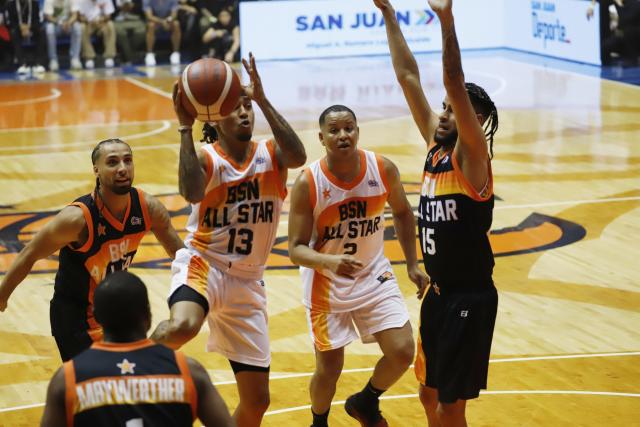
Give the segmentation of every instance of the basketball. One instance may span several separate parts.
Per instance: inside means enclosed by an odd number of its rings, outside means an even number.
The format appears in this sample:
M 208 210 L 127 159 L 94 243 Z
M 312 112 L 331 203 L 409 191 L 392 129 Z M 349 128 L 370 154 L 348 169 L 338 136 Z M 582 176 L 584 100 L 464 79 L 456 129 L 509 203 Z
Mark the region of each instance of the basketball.
M 237 104 L 241 94 L 242 89 L 239 77 L 226 62 L 211 58 L 204 58 L 193 62 L 184 69 L 178 83 L 182 93 L 181 102 L 183 106 L 192 117 L 203 122 L 208 122 L 222 119 L 233 111 Z

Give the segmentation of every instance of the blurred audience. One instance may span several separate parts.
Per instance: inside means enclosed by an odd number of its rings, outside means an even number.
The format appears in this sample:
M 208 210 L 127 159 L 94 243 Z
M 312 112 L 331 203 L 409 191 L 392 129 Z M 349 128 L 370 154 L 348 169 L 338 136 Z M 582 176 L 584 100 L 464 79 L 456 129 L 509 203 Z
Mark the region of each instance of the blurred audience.
M 45 63 L 45 37 L 42 29 L 40 17 L 40 7 L 37 0 L 8 0 L 4 14 L 4 19 L 8 28 L 14 52 L 14 63 L 18 66 L 17 71 L 19 75 L 26 75 L 32 72 L 38 74 L 46 72 L 43 64 Z M 33 49 L 25 49 L 25 47 L 32 47 L 35 52 L 29 52 Z
M 43 10 L 44 14 L 47 43 L 47 48 L 49 60 L 49 71 L 58 71 L 59 65 L 57 47 L 57 37 L 61 35 L 68 35 L 70 38 L 70 46 L 69 50 L 70 58 L 70 68 L 75 70 L 83 68 L 80 59 L 80 54 L 82 31 L 82 26 L 79 21 L 79 9 L 78 0 L 44 0 Z
M 156 66 L 156 61 L 154 49 L 157 34 L 162 32 L 169 33 L 171 38 L 172 52 L 170 56 L 170 64 L 175 65 L 180 64 L 180 54 L 181 30 L 179 22 L 177 18 L 178 6 L 178 0 L 144 0 L 143 6 L 147 21 L 147 34 L 146 38 L 147 50 L 145 57 L 145 65 L 150 66 Z
M 116 34 L 116 38 L 120 60 L 123 65 L 129 65 L 135 61 L 138 56 L 137 53 L 142 51 L 145 42 L 146 26 L 144 19 L 142 0 L 116 0 L 117 11 L 113 17 Z
M 91 42 L 91 36 L 95 34 L 102 37 L 104 48 L 103 56 L 104 60 L 104 67 L 109 68 L 114 67 L 114 59 L 116 55 L 116 39 L 115 28 L 111 16 L 116 11 L 111 0 L 79 0 L 80 4 L 79 8 L 81 16 L 82 30 L 82 55 L 85 60 L 85 68 L 90 69 L 95 68 L 95 63 L 96 53 Z
M 237 16 L 237 10 L 232 7 L 228 7 L 222 9 L 218 14 L 217 19 L 209 24 L 208 28 L 205 29 L 202 36 L 202 40 L 205 50 L 207 56 L 223 60 L 229 63 L 239 61 L 240 51 L 240 33 Z

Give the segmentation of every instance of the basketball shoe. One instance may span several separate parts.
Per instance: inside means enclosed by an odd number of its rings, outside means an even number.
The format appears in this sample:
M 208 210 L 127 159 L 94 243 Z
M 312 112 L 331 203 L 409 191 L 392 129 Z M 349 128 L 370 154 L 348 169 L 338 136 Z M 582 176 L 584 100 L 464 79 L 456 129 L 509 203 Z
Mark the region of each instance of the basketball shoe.
M 360 422 L 361 427 L 388 427 L 388 424 L 386 420 L 382 415 L 379 409 L 378 400 L 368 402 L 359 392 L 349 397 L 345 403 L 345 410 L 350 416 Z

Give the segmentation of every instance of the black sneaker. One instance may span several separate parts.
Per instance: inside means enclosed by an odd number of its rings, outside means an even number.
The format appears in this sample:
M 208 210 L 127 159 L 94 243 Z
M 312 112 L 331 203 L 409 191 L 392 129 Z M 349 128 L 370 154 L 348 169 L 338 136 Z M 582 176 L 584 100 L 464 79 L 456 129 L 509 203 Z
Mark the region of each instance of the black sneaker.
M 345 409 L 349 416 L 350 416 L 358 421 L 362 427 L 388 427 L 388 424 L 386 420 L 381 414 L 378 408 L 373 406 L 364 404 L 363 400 L 359 398 L 359 393 L 356 393 L 348 398 L 345 403 Z

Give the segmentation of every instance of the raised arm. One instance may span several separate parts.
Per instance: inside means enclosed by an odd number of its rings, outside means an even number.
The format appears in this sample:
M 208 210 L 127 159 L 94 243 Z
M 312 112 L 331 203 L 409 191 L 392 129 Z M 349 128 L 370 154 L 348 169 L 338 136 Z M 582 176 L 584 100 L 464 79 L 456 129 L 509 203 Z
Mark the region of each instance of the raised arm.
M 173 259 L 175 258 L 175 253 L 185 246 L 182 240 L 178 235 L 171 222 L 169 213 L 164 205 L 157 199 L 153 196 L 145 193 L 145 197 L 151 221 L 151 230 L 154 234 L 169 256 Z
M 458 143 L 456 143 L 454 154 L 466 179 L 478 190 L 482 189 L 487 183 L 489 171 L 488 155 L 488 147 L 484 131 L 481 124 L 482 116 L 476 113 L 466 90 L 464 75 L 462 68 L 460 51 L 455 30 L 452 9 L 452 0 L 429 0 L 430 7 L 437 13 L 441 23 L 443 54 L 443 78 L 446 91 L 455 116 L 458 133 Z
M 197 413 L 198 417 L 203 424 L 209 426 L 231 427 L 236 426 L 224 401 L 213 385 L 207 372 L 200 363 L 191 358 L 187 358 L 189 368 L 198 396 Z
M 41 427 L 64 427 L 67 425 L 66 420 L 66 412 L 65 397 L 66 387 L 63 367 L 61 367 L 56 371 L 51 380 L 48 387 L 46 401 L 43 415 L 41 421 Z
M 438 124 L 438 115 L 434 113 L 429 104 L 421 85 L 419 69 L 416 61 L 408 46 L 400 28 L 394 8 L 388 0 L 374 0 L 374 4 L 381 10 L 385 23 L 388 42 L 394 69 L 397 79 L 402 88 L 406 100 L 414 120 L 427 144 L 431 141 Z
M 321 253 L 309 247 L 309 243 L 311 239 L 313 230 L 313 211 L 310 198 L 309 183 L 306 173 L 302 172 L 294 184 L 291 194 L 291 202 L 288 227 L 289 246 L 289 257 L 294 264 L 318 270 L 329 269 L 337 274 L 349 277 L 362 268 L 363 264 L 351 255 L 338 254 L 334 255 Z
M 180 142 L 179 167 L 179 193 L 190 203 L 198 203 L 204 198 L 206 182 L 206 163 L 202 154 L 197 154 L 194 145 L 192 134 L 192 127 L 195 120 L 185 110 L 180 101 L 182 95 L 176 81 L 173 88 L 173 102 L 175 111 L 179 122 Z
M 33 239 L 23 248 L 9 268 L 0 285 L 0 311 L 5 311 L 9 298 L 17 286 L 21 283 L 31 270 L 35 262 L 48 257 L 64 246 L 73 242 L 83 242 L 87 238 L 82 236 L 86 231 L 86 221 L 80 208 L 73 206 L 67 206 L 61 211 L 35 235 Z
M 263 88 L 255 63 L 255 58 L 250 52 L 249 57 L 249 61 L 243 58 L 242 62 L 250 78 L 250 85 L 244 89 L 246 93 L 261 109 L 273 133 L 276 144 L 276 156 L 280 165 L 285 168 L 296 168 L 302 166 L 306 161 L 306 154 L 304 146 L 296 133 L 280 113 L 278 113 L 266 97 Z
M 390 160 L 383 158 L 384 169 L 389 187 L 389 196 L 387 201 L 392 210 L 394 225 L 396 233 L 407 263 L 407 272 L 410 279 L 418 287 L 417 296 L 421 299 L 429 282 L 429 277 L 420 267 L 420 263 L 417 258 L 416 241 L 416 223 L 412 208 L 407 198 L 401 182 L 399 173 L 397 168 Z

